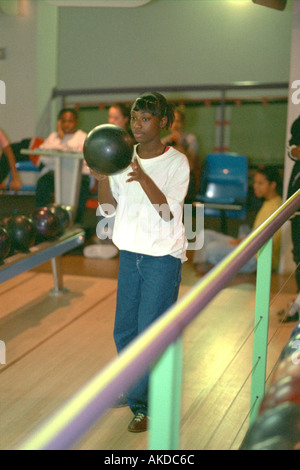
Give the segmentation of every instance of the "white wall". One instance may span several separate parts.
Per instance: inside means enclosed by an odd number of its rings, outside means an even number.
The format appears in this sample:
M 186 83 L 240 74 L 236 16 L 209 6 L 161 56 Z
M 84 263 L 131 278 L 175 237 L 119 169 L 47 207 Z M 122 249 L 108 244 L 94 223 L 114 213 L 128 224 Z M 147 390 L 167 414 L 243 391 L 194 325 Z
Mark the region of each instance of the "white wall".
M 42 137 L 46 137 L 53 128 L 55 124 L 52 119 L 57 117 L 51 115 L 51 93 L 58 83 L 58 54 L 59 50 L 58 43 L 58 8 L 51 6 L 39 0 L 37 12 L 37 44 L 36 59 L 37 63 L 36 74 L 36 81 L 37 85 L 36 92 L 35 135 Z
M 35 126 L 35 115 L 34 111 L 36 104 L 36 10 L 34 2 L 28 2 L 24 6 L 23 15 L 18 16 L 4 15 L 0 15 L 0 47 L 5 47 L 7 51 L 7 58 L 0 61 L 0 79 L 5 81 L 6 87 L 6 105 L 0 105 L 0 126 L 8 135 L 11 141 L 16 141 L 23 138 L 30 137 Z
M 0 79 L 6 83 L 6 105 L 0 105 L 0 126 L 8 135 L 9 139 L 13 142 L 36 135 L 45 136 L 49 134 L 49 102 L 51 91 L 57 84 L 58 22 L 57 8 L 41 1 L 21 0 L 20 15 L 0 15 L 0 47 L 5 47 L 7 51 L 7 58 L 0 61 Z
M 289 71 L 291 20 L 291 11 L 290 6 L 283 12 L 253 4 L 251 0 L 232 1 L 228 0 L 157 0 L 139 8 L 62 8 L 60 12 L 59 88 L 142 86 L 209 84 L 220 84 L 249 80 L 267 82 L 288 81 Z
M 283 12 L 255 5 L 249 0 L 155 0 L 144 6 L 136 8 L 90 8 L 60 7 L 58 16 L 59 22 L 57 27 L 57 7 L 47 5 L 49 15 L 39 15 L 38 7 L 46 3 L 41 0 L 21 0 L 25 10 L 23 16 L 0 16 L 0 47 L 6 47 L 8 55 L 6 61 L 0 61 L 0 79 L 5 81 L 7 92 L 7 105 L 0 105 L 0 127 L 6 131 L 12 141 L 33 135 L 43 129 L 43 135 L 49 131 L 44 128 L 45 110 L 53 86 L 57 85 L 61 88 L 112 87 L 143 86 L 152 88 L 161 85 L 221 84 L 247 80 L 270 82 L 287 82 L 289 77 L 290 42 L 292 14 L 290 6 Z

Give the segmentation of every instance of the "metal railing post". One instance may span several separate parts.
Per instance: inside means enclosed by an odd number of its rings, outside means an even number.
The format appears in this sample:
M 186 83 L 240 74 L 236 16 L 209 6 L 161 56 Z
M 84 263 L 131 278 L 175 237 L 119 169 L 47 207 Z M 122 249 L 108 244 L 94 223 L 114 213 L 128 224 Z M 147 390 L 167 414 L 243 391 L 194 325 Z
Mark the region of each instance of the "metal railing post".
M 271 286 L 272 256 L 273 240 L 272 238 L 258 251 L 256 290 L 255 313 L 254 329 L 253 354 L 251 391 L 250 412 L 250 426 L 256 418 L 260 402 L 264 395 L 265 391 L 266 368 L 267 362 L 268 331 L 269 325 L 270 292 Z
M 182 362 L 182 340 L 180 336 L 175 342 L 171 344 L 153 366 L 150 377 L 150 394 L 149 403 L 151 420 L 149 426 L 149 450 L 175 450 L 179 449 L 180 422 L 181 400 Z

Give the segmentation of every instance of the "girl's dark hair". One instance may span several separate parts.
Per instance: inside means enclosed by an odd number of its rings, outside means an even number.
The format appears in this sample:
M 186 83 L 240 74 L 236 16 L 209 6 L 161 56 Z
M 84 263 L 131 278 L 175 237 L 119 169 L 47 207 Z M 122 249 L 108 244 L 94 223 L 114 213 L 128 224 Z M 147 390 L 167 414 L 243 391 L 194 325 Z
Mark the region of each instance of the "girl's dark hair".
M 63 114 L 67 112 L 71 112 L 74 116 L 77 121 L 78 119 L 78 115 L 77 111 L 73 108 L 69 108 L 65 107 L 67 108 L 62 108 L 59 113 L 57 119 L 60 120 Z
M 157 92 L 148 92 L 144 93 L 137 98 L 132 106 L 131 111 L 141 111 L 148 112 L 157 117 L 161 119 L 166 116 L 167 120 L 166 129 L 168 129 L 172 124 L 174 120 L 174 105 L 168 102 L 164 96 Z
M 270 183 L 275 182 L 276 184 L 276 189 L 279 195 L 283 194 L 282 193 L 282 179 L 279 172 L 277 168 L 273 166 L 261 166 L 255 171 L 265 176 L 266 178 Z

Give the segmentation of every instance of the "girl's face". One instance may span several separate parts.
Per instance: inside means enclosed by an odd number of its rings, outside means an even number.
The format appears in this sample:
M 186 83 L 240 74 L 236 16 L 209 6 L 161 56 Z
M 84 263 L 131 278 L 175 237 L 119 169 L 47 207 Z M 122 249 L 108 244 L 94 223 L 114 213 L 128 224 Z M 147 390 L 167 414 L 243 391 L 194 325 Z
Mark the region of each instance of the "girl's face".
M 77 120 L 75 116 L 72 112 L 71 112 L 68 111 L 63 113 L 60 120 L 61 128 L 65 135 L 66 134 L 72 134 L 75 132 L 77 125 Z
M 118 126 L 124 128 L 122 129 L 126 129 L 128 122 L 129 118 L 128 117 L 124 117 L 122 113 L 119 108 L 115 107 L 110 107 L 108 113 L 108 120 L 109 124 L 117 125 Z
M 270 182 L 265 175 L 264 175 L 260 173 L 256 173 L 254 177 L 254 193 L 257 198 L 263 198 L 268 199 L 269 195 L 273 193 L 274 189 L 274 186 L 277 184 L 274 182 Z
M 134 109 L 131 113 L 131 127 L 132 131 L 137 143 L 148 143 L 160 137 L 160 132 L 166 124 L 165 122 L 166 118 L 161 119 L 157 116 L 155 116 L 151 113 L 146 111 L 134 111 Z

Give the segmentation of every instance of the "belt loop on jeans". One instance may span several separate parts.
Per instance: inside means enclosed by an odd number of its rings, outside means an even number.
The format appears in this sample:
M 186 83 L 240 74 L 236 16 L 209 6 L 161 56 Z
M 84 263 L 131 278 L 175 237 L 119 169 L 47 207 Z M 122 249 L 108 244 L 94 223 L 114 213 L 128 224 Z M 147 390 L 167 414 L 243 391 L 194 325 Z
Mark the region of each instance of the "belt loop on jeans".
M 143 255 L 139 254 L 137 254 L 136 257 L 136 264 L 138 268 L 140 263 L 143 259 Z

